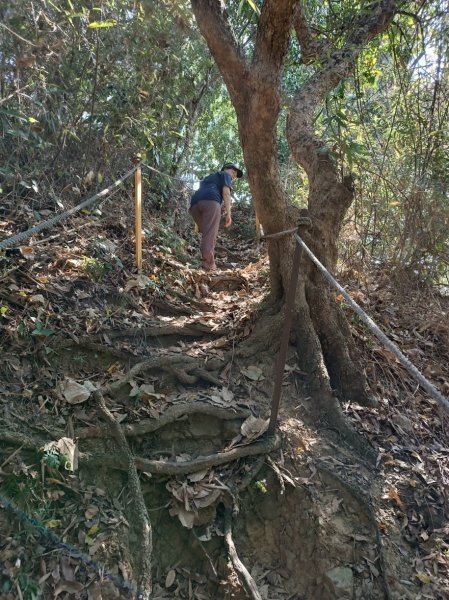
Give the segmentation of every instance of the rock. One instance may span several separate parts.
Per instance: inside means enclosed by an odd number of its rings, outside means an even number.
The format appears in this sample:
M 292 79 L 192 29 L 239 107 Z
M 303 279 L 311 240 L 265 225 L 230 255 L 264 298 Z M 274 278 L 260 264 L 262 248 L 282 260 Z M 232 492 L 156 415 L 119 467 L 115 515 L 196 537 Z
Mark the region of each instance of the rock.
M 348 567 L 334 567 L 326 572 L 324 576 L 324 582 L 330 598 L 349 600 L 351 600 L 353 596 L 353 589 L 354 583 L 352 570 Z
M 414 430 L 413 424 L 411 420 L 405 416 L 401 414 L 395 414 L 392 418 L 393 423 L 398 426 L 403 430 L 408 433 L 412 433 Z

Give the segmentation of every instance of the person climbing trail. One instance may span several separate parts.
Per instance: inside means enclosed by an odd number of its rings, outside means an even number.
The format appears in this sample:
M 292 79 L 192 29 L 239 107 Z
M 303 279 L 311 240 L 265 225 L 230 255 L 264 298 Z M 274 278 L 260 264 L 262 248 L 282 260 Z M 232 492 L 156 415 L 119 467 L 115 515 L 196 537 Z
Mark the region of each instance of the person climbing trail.
M 207 271 L 216 271 L 215 256 L 215 247 L 218 233 L 221 214 L 221 207 L 224 203 L 225 217 L 225 227 L 229 227 L 232 223 L 231 214 L 231 190 L 234 180 L 243 176 L 243 171 L 233 163 L 229 162 L 224 164 L 221 170 L 207 176 L 201 180 L 199 189 L 194 193 L 191 199 L 189 212 L 197 225 L 199 231 L 202 235 L 200 247 L 202 260 L 201 265 Z

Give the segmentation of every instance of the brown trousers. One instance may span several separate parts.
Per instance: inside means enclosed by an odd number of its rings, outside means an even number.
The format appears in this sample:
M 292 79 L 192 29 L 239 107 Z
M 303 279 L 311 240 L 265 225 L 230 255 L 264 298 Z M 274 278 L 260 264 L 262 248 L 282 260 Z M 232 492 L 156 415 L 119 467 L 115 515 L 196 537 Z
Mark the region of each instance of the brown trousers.
M 218 202 L 211 200 L 202 200 L 192 206 L 189 211 L 191 215 L 198 227 L 199 231 L 202 235 L 200 247 L 202 258 L 202 268 L 209 270 L 216 270 L 214 252 L 219 228 L 221 213 L 221 206 Z

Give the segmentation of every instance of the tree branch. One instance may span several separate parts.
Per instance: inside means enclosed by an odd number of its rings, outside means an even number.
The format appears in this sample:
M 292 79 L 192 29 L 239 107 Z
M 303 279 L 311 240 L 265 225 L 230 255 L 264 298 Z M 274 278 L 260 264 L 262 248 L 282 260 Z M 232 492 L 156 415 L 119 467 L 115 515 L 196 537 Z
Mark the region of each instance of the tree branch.
M 333 46 L 328 41 L 315 39 L 311 29 L 308 24 L 302 2 L 299 2 L 296 8 L 293 21 L 296 34 L 301 50 L 301 62 L 304 64 L 310 64 L 318 60 L 323 60 L 330 52 L 334 50 Z
M 298 0 L 266 0 L 263 5 L 257 30 L 253 61 L 253 66 L 257 68 L 258 73 L 269 77 L 277 86 L 281 73 L 281 68 L 285 57 L 290 36 L 290 32 L 293 20 L 294 8 Z
M 372 11 L 368 15 L 365 8 L 356 18 L 354 27 L 343 48 L 334 50 L 329 58 L 317 72 L 301 89 L 294 102 L 293 109 L 296 117 L 305 125 L 310 124 L 316 107 L 335 86 L 351 72 L 356 60 L 366 44 L 372 40 L 375 36 L 387 29 L 400 5 L 405 2 L 394 0 L 377 0 L 372 6 Z
M 290 147 L 296 158 L 309 173 L 313 165 L 316 171 L 324 162 L 327 158 L 317 151 L 324 148 L 323 142 L 315 136 L 311 128 L 314 115 L 317 107 L 331 90 L 335 88 L 338 83 L 348 76 L 364 46 L 377 35 L 386 30 L 400 6 L 404 4 L 404 0 L 378 0 L 372 2 L 370 12 L 365 8 L 361 10 L 354 21 L 354 26 L 345 43 L 343 48 L 334 50 L 322 66 L 299 91 L 292 104 L 288 118 L 287 129 Z M 301 156 L 297 153 L 300 148 Z
M 238 44 L 228 19 L 224 4 L 221 0 L 191 0 L 192 8 L 199 27 L 207 43 L 227 86 L 233 102 L 241 101 L 241 90 L 242 82 L 247 81 L 249 74 L 249 68 Z

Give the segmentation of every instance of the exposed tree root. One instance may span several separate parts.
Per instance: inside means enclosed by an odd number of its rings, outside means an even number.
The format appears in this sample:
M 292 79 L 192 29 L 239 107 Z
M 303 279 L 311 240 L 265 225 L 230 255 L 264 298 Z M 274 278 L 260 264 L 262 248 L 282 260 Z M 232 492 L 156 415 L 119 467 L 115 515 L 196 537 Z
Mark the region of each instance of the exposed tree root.
M 195 311 L 191 308 L 187 306 L 180 306 L 168 301 L 161 298 L 153 298 L 151 302 L 151 306 L 159 309 L 171 315 L 175 314 L 184 315 L 188 315 L 192 316 L 196 314 L 197 311 Z
M 139 552 L 135 553 L 138 561 L 138 588 L 142 598 L 147 598 L 151 594 L 152 588 L 152 577 L 151 573 L 152 557 L 152 528 L 143 496 L 134 460 L 125 437 L 118 423 L 107 407 L 101 393 L 97 390 L 94 395 L 100 410 L 106 421 L 122 453 L 126 456 L 128 477 L 131 498 L 135 509 L 132 514 L 131 522 L 134 522 L 135 533 L 140 544 Z
M 133 366 L 124 378 L 105 387 L 102 391 L 105 394 L 112 393 L 139 374 L 145 371 L 149 371 L 153 369 L 162 370 L 173 374 L 178 380 L 181 376 L 184 383 L 195 383 L 201 378 L 216 385 L 222 385 L 218 378 L 210 372 L 215 368 L 218 368 L 216 362 L 209 361 L 205 366 L 204 361 L 186 355 L 176 354 L 165 354 L 148 359 Z
M 18 432 L 6 431 L 0 428 L 0 442 L 5 443 L 22 446 L 24 448 L 28 450 L 37 450 L 43 446 L 48 440 L 41 438 L 31 436 Z
M 375 451 L 364 437 L 355 430 L 343 412 L 336 398 L 328 394 L 323 393 L 316 398 L 315 416 L 317 416 L 326 429 L 334 430 L 361 458 L 368 463 L 372 465 L 376 464 L 377 455 Z
M 62 346 L 58 346 L 54 349 L 58 351 L 70 348 L 79 345 L 80 347 L 80 351 L 86 350 L 98 353 L 99 354 L 112 356 L 124 362 L 135 361 L 142 357 L 136 356 L 130 352 L 125 350 L 120 350 L 113 347 L 104 345 L 97 342 L 90 341 L 84 338 L 82 344 L 77 341 L 73 340 L 72 343 L 68 343 Z
M 232 516 L 229 508 L 225 508 L 224 519 L 224 537 L 230 559 L 235 571 L 241 580 L 249 596 L 254 600 L 262 600 L 262 597 L 258 589 L 254 580 L 245 566 L 241 561 L 237 553 L 232 536 Z
M 126 437 L 132 437 L 141 436 L 155 431 L 169 424 L 189 415 L 200 414 L 211 416 L 223 420 L 244 419 L 249 416 L 250 411 L 246 410 L 236 410 L 232 408 L 223 408 L 215 406 L 206 402 L 193 402 L 195 403 L 178 404 L 171 406 L 156 419 L 142 420 L 134 424 L 125 424 L 120 426 L 123 433 Z M 111 434 L 109 430 L 102 427 L 87 427 L 76 430 L 76 437 L 81 439 L 92 438 L 102 438 L 109 437 Z
M 134 456 L 134 464 L 138 470 L 148 473 L 165 476 L 174 476 L 190 474 L 209 468 L 231 462 L 243 457 L 267 454 L 280 447 L 281 438 L 276 436 L 269 438 L 264 438 L 249 445 L 241 446 L 229 450 L 206 456 L 201 456 L 192 460 L 178 462 L 165 460 L 151 460 Z M 101 464 L 101 465 L 122 470 L 126 469 L 126 456 L 122 455 L 115 455 L 115 456 L 99 454 L 89 456 L 80 457 L 80 464 L 91 465 Z
M 249 358 L 259 354 L 268 350 L 272 352 L 276 351 L 280 342 L 279 332 L 282 330 L 283 314 L 278 312 L 274 315 L 270 314 L 265 317 L 261 314 L 260 323 L 250 336 L 239 344 L 235 351 L 235 358 Z
M 178 290 L 172 288 L 168 288 L 167 291 L 170 294 L 172 294 L 178 297 L 185 302 L 189 303 L 194 307 L 203 312 L 215 312 L 215 308 L 212 306 L 189 296 Z
M 260 456 L 254 462 L 250 468 L 248 472 L 242 480 L 239 485 L 234 487 L 233 490 L 235 494 L 240 494 L 246 489 L 259 473 L 265 462 L 265 456 Z M 238 506 L 234 505 L 234 514 L 239 511 Z
M 248 282 L 244 277 L 236 275 L 218 274 L 214 275 L 201 276 L 201 279 L 204 279 L 207 283 L 212 288 L 224 283 L 227 284 L 236 284 L 243 287 L 248 288 Z
M 137 336 L 158 337 L 172 335 L 192 337 L 208 335 L 221 336 L 225 334 L 227 330 L 221 329 L 212 329 L 206 325 L 199 323 L 180 324 L 171 324 L 164 326 L 150 326 L 139 328 L 132 328 L 121 330 L 106 330 L 89 336 L 85 336 L 75 339 L 71 338 L 55 341 L 58 348 L 64 348 L 76 345 L 81 346 L 89 344 L 101 343 L 107 338 L 111 340 Z

